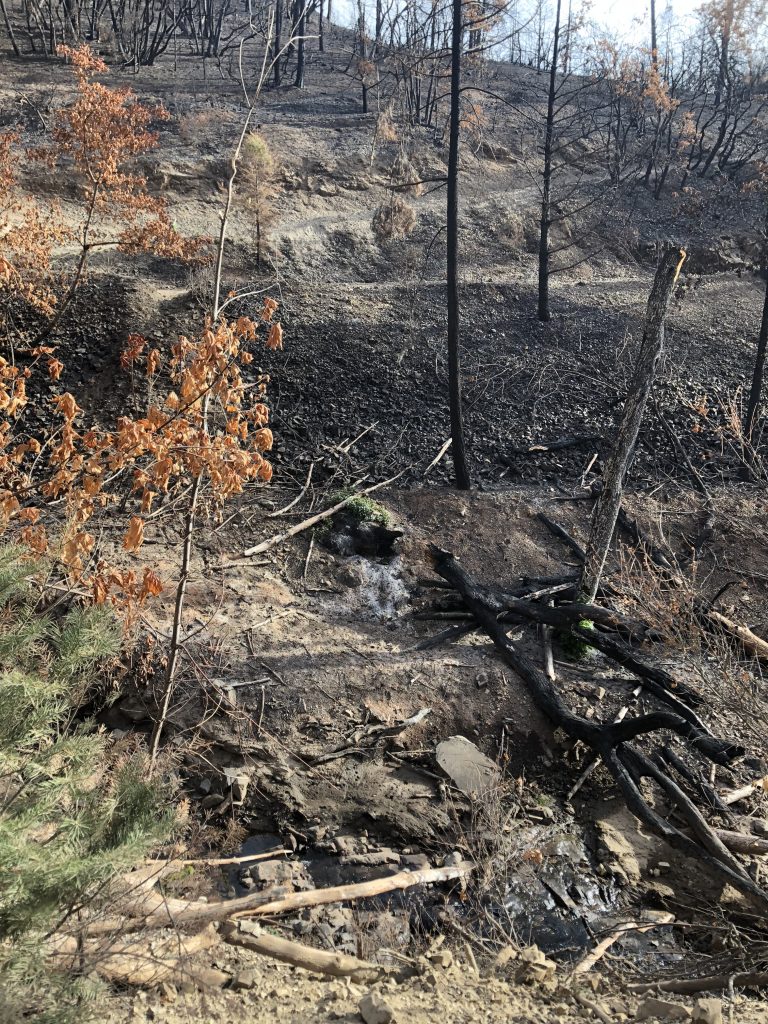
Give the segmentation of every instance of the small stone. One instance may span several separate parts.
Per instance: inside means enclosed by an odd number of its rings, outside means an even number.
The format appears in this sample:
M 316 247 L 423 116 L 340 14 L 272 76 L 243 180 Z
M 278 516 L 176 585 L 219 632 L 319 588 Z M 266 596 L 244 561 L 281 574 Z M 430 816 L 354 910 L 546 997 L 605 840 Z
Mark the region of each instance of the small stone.
M 293 876 L 292 863 L 287 861 L 271 860 L 267 861 L 263 861 L 251 867 L 249 871 L 251 876 L 255 881 L 263 883 L 280 883 L 292 881 Z
M 357 854 L 341 857 L 341 863 L 350 865 L 377 866 L 400 863 L 400 855 L 389 849 L 382 849 L 366 853 Z
M 363 577 L 360 567 L 354 562 L 343 564 L 336 570 L 336 579 L 339 585 L 349 589 L 353 589 L 361 587 L 363 582 Z
M 401 858 L 401 862 L 404 866 L 414 870 L 428 870 L 432 867 L 429 857 L 423 853 L 411 853 L 409 854 L 403 854 Z
M 519 965 L 515 972 L 515 982 L 520 983 L 528 983 L 543 984 L 553 981 L 556 970 L 556 964 L 547 958 L 543 952 L 535 944 L 522 950 L 519 957 Z
M 394 1012 L 392 1008 L 377 991 L 371 990 L 359 1001 L 358 1008 L 365 1024 L 390 1024 L 394 1019 Z
M 177 998 L 178 993 L 175 985 L 167 981 L 165 981 L 160 983 L 159 988 L 159 993 L 162 1000 L 167 1003 L 174 1002 Z
M 675 896 L 675 892 L 673 888 L 663 883 L 654 881 L 645 886 L 645 891 L 648 898 L 654 902 L 664 905 L 666 901 L 673 899 Z
M 599 820 L 595 824 L 600 847 L 600 857 L 618 880 L 626 884 L 638 882 L 640 878 L 640 866 L 634 851 L 627 838 L 607 820 Z
M 692 1017 L 694 1024 L 722 1024 L 723 1020 L 722 1009 L 722 999 L 711 997 L 706 998 L 699 998 L 694 1005 Z
M 205 809 L 210 809 L 220 804 L 224 801 L 224 794 L 215 792 L 204 797 L 201 801 L 201 806 Z
M 508 945 L 501 949 L 497 955 L 494 962 L 494 967 L 497 969 L 503 969 L 509 962 L 517 959 L 519 954 L 517 949 L 510 945 Z
M 453 851 L 443 859 L 443 866 L 447 867 L 462 864 L 463 858 L 459 851 Z
M 434 953 L 428 954 L 427 958 L 432 965 L 446 969 L 451 967 L 453 963 L 453 956 L 449 949 L 441 949 Z
M 441 768 L 460 791 L 469 796 L 485 793 L 493 789 L 499 782 L 501 777 L 499 769 L 495 762 L 482 753 L 477 746 L 464 736 L 457 735 L 440 742 L 436 748 L 436 759 Z
M 638 1006 L 635 1012 L 635 1020 L 640 1021 L 656 1019 L 662 1021 L 687 1021 L 691 1019 L 691 1012 L 681 1004 L 652 997 L 646 997 Z
M 237 973 L 232 981 L 231 986 L 234 990 L 249 990 L 254 988 L 257 982 L 256 971 L 247 969 Z

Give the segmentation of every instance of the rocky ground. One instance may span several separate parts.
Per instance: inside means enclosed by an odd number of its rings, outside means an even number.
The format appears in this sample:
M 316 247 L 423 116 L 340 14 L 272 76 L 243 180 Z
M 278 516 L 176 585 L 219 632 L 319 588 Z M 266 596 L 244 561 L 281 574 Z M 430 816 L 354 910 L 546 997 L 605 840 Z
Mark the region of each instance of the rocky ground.
M 213 960 L 236 978 L 234 990 L 204 996 L 169 987 L 160 992 L 112 995 L 105 1013 L 110 1020 L 201 1021 L 398 1021 L 687 1019 L 717 1024 L 717 1008 L 671 995 L 673 1006 L 647 1004 L 626 982 L 716 969 L 724 953 L 739 953 L 731 922 L 746 911 L 736 895 L 702 883 L 701 870 L 642 833 L 618 800 L 607 775 L 598 771 L 568 800 L 585 760 L 535 710 L 522 684 L 477 635 L 423 652 L 416 645 L 449 624 L 414 618 L 435 596 L 424 588 L 429 541 L 452 550 L 488 584 L 574 568 L 569 554 L 535 517 L 542 509 L 584 540 L 589 511 L 586 486 L 600 474 L 628 381 L 653 267 L 648 248 L 665 232 L 673 207 L 644 201 L 629 233 L 625 215 L 606 209 L 593 257 L 552 281 L 553 321 L 543 326 L 534 317 L 535 187 L 527 173 L 525 141 L 510 123 L 510 143 L 467 155 L 462 180 L 462 297 L 467 416 L 478 493 L 449 491 L 450 458 L 424 472 L 447 438 L 441 191 L 409 197 L 418 218 L 412 236 L 380 243 L 371 228 L 373 213 L 385 201 L 400 143 L 384 142 L 372 153 L 375 115 L 360 115 L 339 36 L 329 54 L 310 57 L 307 89 L 266 93 L 258 123 L 278 162 L 265 259 L 257 269 L 254 218 L 243 203 L 232 218 L 225 285 L 267 288 L 281 300 L 286 348 L 261 360 L 271 379 L 276 479 L 199 537 L 189 595 L 190 658 L 167 734 L 195 826 L 189 848 L 226 854 L 289 850 L 258 867 L 177 879 L 172 892 L 223 898 L 276 883 L 298 889 L 380 877 L 409 866 L 441 864 L 456 854 L 477 861 L 482 877 L 468 900 L 455 885 L 282 919 L 272 926 L 314 944 L 414 968 L 411 978 L 385 980 L 370 1000 L 365 986 L 322 979 L 240 950 L 218 947 Z M 713 491 L 717 533 L 692 571 L 708 596 L 733 579 L 724 605 L 759 633 L 768 626 L 764 493 L 740 482 L 739 440 L 727 424 L 749 370 L 763 284 L 754 276 L 748 218 L 742 209 L 725 211 L 726 228 L 712 220 L 678 219 L 693 258 L 670 313 L 667 355 L 657 395 L 689 457 Z M 103 255 L 56 338 L 65 367 L 61 381 L 34 385 L 42 393 L 71 389 L 88 414 L 106 422 L 135 401 L 118 356 L 128 333 L 139 330 L 161 345 L 201 322 L 211 273 Z M 167 60 L 135 77 L 116 69 L 109 77 L 167 105 L 172 115 L 148 169 L 153 186 L 169 197 L 176 226 L 187 234 L 215 233 L 228 152 L 242 115 L 238 84 L 182 58 L 177 74 Z M 749 754 L 734 773 L 719 772 L 714 783 L 726 789 L 765 775 L 766 714 L 755 663 L 697 647 L 663 586 L 642 588 L 628 547 L 613 567 L 630 609 L 681 621 L 672 666 L 708 691 L 718 729 L 746 745 Z M 311 531 L 254 559 L 242 555 L 249 546 L 320 509 L 349 481 L 382 479 L 404 470 L 396 485 L 376 495 L 402 535 L 391 558 L 341 554 Z M 650 415 L 638 446 L 629 507 L 646 528 L 684 557 L 703 513 L 661 423 Z M 556 677 L 571 706 L 595 720 L 610 721 L 632 694 L 631 678 L 599 658 L 584 665 L 556 646 Z M 40 122 L 17 98 L 27 96 L 45 116 L 66 91 L 67 73 L 55 63 L 8 63 L 0 87 L 2 123 L 24 118 L 32 141 Z M 593 986 L 566 986 L 571 967 L 609 931 L 648 912 L 673 914 L 678 922 L 616 943 Z M 118 744 L 147 728 L 152 688 L 136 685 L 112 707 L 104 720 Z M 401 140 L 413 165 L 425 178 L 445 173 L 443 140 L 415 130 Z M 149 534 L 142 555 L 169 581 L 177 571 L 179 531 L 170 523 Z M 490 773 L 481 799 L 466 790 L 453 736 L 465 738 Z M 764 1021 L 764 1008 L 736 992 L 722 1007 L 732 1020 Z M 41 173 L 25 182 L 31 193 L 53 195 L 73 212 L 72 195 Z M 739 809 L 744 829 L 764 821 L 760 790 Z M 165 595 L 151 611 L 150 626 L 167 630 L 172 601 Z M 268 518 L 293 500 L 312 466 L 312 482 L 299 503 L 278 518 Z M 546 452 L 534 447 L 576 434 L 580 443 Z M 530 632 L 523 641 L 538 659 L 539 637 Z M 700 920 L 721 922 L 703 935 Z

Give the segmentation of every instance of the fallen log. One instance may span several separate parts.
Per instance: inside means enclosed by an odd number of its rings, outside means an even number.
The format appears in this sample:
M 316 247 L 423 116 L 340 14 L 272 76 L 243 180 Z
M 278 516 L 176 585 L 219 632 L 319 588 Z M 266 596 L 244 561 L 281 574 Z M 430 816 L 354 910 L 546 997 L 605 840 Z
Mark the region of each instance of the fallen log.
M 717 611 L 708 611 L 705 616 L 710 620 L 721 626 L 723 630 L 739 640 L 746 651 L 761 659 L 768 660 L 768 642 L 755 634 L 747 627 L 734 622 Z
M 145 936 L 129 939 L 114 940 L 106 944 L 102 941 L 88 940 L 83 942 L 79 936 L 53 935 L 47 946 L 48 955 L 54 967 L 63 970 L 93 970 L 108 981 L 129 986 L 153 987 L 165 982 L 177 985 L 192 984 L 199 988 L 221 988 L 231 980 L 231 976 L 225 972 L 191 963 L 190 958 L 195 954 L 211 948 L 219 943 L 220 937 L 213 925 L 194 935 L 175 935 L 158 943 L 154 941 L 151 948 Z
M 355 900 L 421 885 L 464 878 L 475 869 L 469 861 L 454 865 L 415 871 L 402 871 L 393 875 L 367 882 L 287 894 L 281 898 L 274 890 L 268 894 L 256 893 L 233 899 L 210 903 L 198 901 L 166 900 L 158 893 L 159 905 L 153 905 L 150 912 L 144 912 L 146 893 L 137 906 L 124 905 L 124 916 L 86 922 L 80 927 L 69 928 L 62 934 L 77 934 L 87 937 L 111 934 L 122 934 L 146 928 L 184 927 L 263 914 L 278 914 L 307 907 Z
M 512 448 L 507 455 L 501 457 L 507 462 L 509 456 L 518 456 L 536 453 L 543 453 L 562 450 L 569 447 L 575 447 L 587 444 L 591 445 L 604 443 L 604 435 L 596 434 L 588 434 L 563 437 L 550 442 L 538 442 L 523 448 Z
M 750 876 L 745 867 L 736 860 L 707 824 L 693 803 L 674 781 L 646 756 L 629 744 L 639 736 L 658 730 L 671 731 L 687 741 L 691 747 L 715 763 L 725 765 L 744 752 L 736 743 L 714 737 L 679 715 L 668 712 L 657 712 L 606 724 L 598 724 L 575 714 L 565 705 L 552 682 L 511 641 L 495 610 L 488 607 L 483 598 L 483 591 L 450 553 L 432 545 L 431 554 L 435 570 L 460 593 L 482 627 L 495 644 L 504 660 L 522 679 L 538 709 L 570 737 L 582 742 L 599 756 L 614 779 L 630 811 L 653 832 L 681 853 L 699 860 L 717 880 L 729 882 L 764 912 L 768 911 L 768 895 Z M 675 803 L 678 811 L 697 838 L 693 839 L 660 815 L 648 804 L 639 787 L 642 778 L 650 778 Z
M 263 904 L 256 908 L 243 910 L 226 916 L 235 919 L 256 915 L 279 914 L 294 910 L 327 904 L 366 898 L 412 887 L 416 885 L 463 878 L 470 874 L 474 869 L 474 864 L 465 861 L 456 865 L 413 871 L 402 871 L 390 876 L 365 882 L 293 893 L 282 898 Z
M 229 923 L 222 927 L 221 936 L 225 942 L 290 964 L 312 972 L 347 978 L 356 983 L 372 982 L 385 973 L 384 967 L 338 952 L 330 952 L 309 947 L 259 930 L 255 931 L 245 930 L 248 926 L 247 922 Z
M 768 852 L 768 839 L 724 829 L 716 829 L 715 833 L 727 848 L 734 852 L 750 855 L 765 856 Z
M 626 987 L 627 991 L 634 993 L 657 992 L 667 992 L 677 994 L 692 994 L 704 991 L 717 991 L 735 988 L 741 989 L 758 988 L 768 986 L 768 972 L 756 971 L 752 972 L 741 972 L 684 979 L 666 979 L 653 982 L 629 983 Z

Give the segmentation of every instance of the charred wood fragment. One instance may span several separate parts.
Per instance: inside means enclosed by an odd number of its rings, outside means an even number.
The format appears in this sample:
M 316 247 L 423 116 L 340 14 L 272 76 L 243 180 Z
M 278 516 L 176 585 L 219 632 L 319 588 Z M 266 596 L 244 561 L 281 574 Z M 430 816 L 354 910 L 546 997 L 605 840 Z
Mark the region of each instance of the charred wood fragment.
M 435 570 L 461 594 L 468 608 L 499 651 L 501 656 L 523 681 L 535 704 L 554 726 L 560 728 L 572 739 L 580 740 L 600 758 L 613 777 L 628 807 L 637 818 L 675 849 L 702 862 L 714 877 L 731 884 L 765 912 L 768 908 L 768 894 L 757 884 L 709 826 L 685 792 L 649 758 L 630 744 L 636 737 L 658 731 L 671 731 L 687 741 L 691 748 L 715 763 L 726 765 L 743 753 L 743 748 L 729 740 L 717 738 L 694 722 L 672 712 L 659 712 L 608 724 L 597 724 L 574 713 L 565 704 L 553 683 L 508 637 L 505 624 L 499 621 L 498 609 L 487 606 L 485 589 L 474 580 L 450 553 L 432 545 L 431 553 Z M 640 788 L 642 778 L 651 779 L 677 809 L 696 838 L 691 838 L 649 806 Z

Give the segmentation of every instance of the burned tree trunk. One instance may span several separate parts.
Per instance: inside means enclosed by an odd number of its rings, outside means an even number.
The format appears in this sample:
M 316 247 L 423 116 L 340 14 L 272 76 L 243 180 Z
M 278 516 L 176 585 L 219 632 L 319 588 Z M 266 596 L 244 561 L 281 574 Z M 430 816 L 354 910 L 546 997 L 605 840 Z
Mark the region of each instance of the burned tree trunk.
M 765 296 L 760 329 L 747 408 L 745 417 L 744 432 L 748 444 L 754 450 L 759 439 L 755 433 L 755 428 L 762 394 L 766 354 L 768 347 L 768 276 L 767 274 Z
M 594 509 L 580 588 L 583 599 L 589 604 L 595 599 L 619 513 L 625 480 L 630 464 L 664 344 L 664 322 L 670 298 L 686 254 L 683 250 L 673 249 L 665 254 L 658 267 L 648 302 L 643 340 L 613 449 L 604 474 L 603 487 Z
M 552 59 L 549 78 L 548 101 L 545 130 L 541 210 L 540 221 L 538 276 L 538 320 L 545 322 L 550 320 L 549 298 L 549 279 L 550 275 L 549 260 L 549 230 L 551 226 L 551 204 L 552 164 L 554 141 L 556 87 L 556 78 L 559 55 L 561 9 L 561 0 L 557 0 L 554 30 Z
M 463 29 L 461 0 L 453 0 L 452 46 L 451 69 L 449 143 L 447 187 L 447 335 L 450 419 L 455 483 L 458 489 L 470 490 L 471 484 L 465 446 L 462 404 L 460 354 L 460 319 L 458 285 L 458 175 L 460 119 L 460 84 Z

